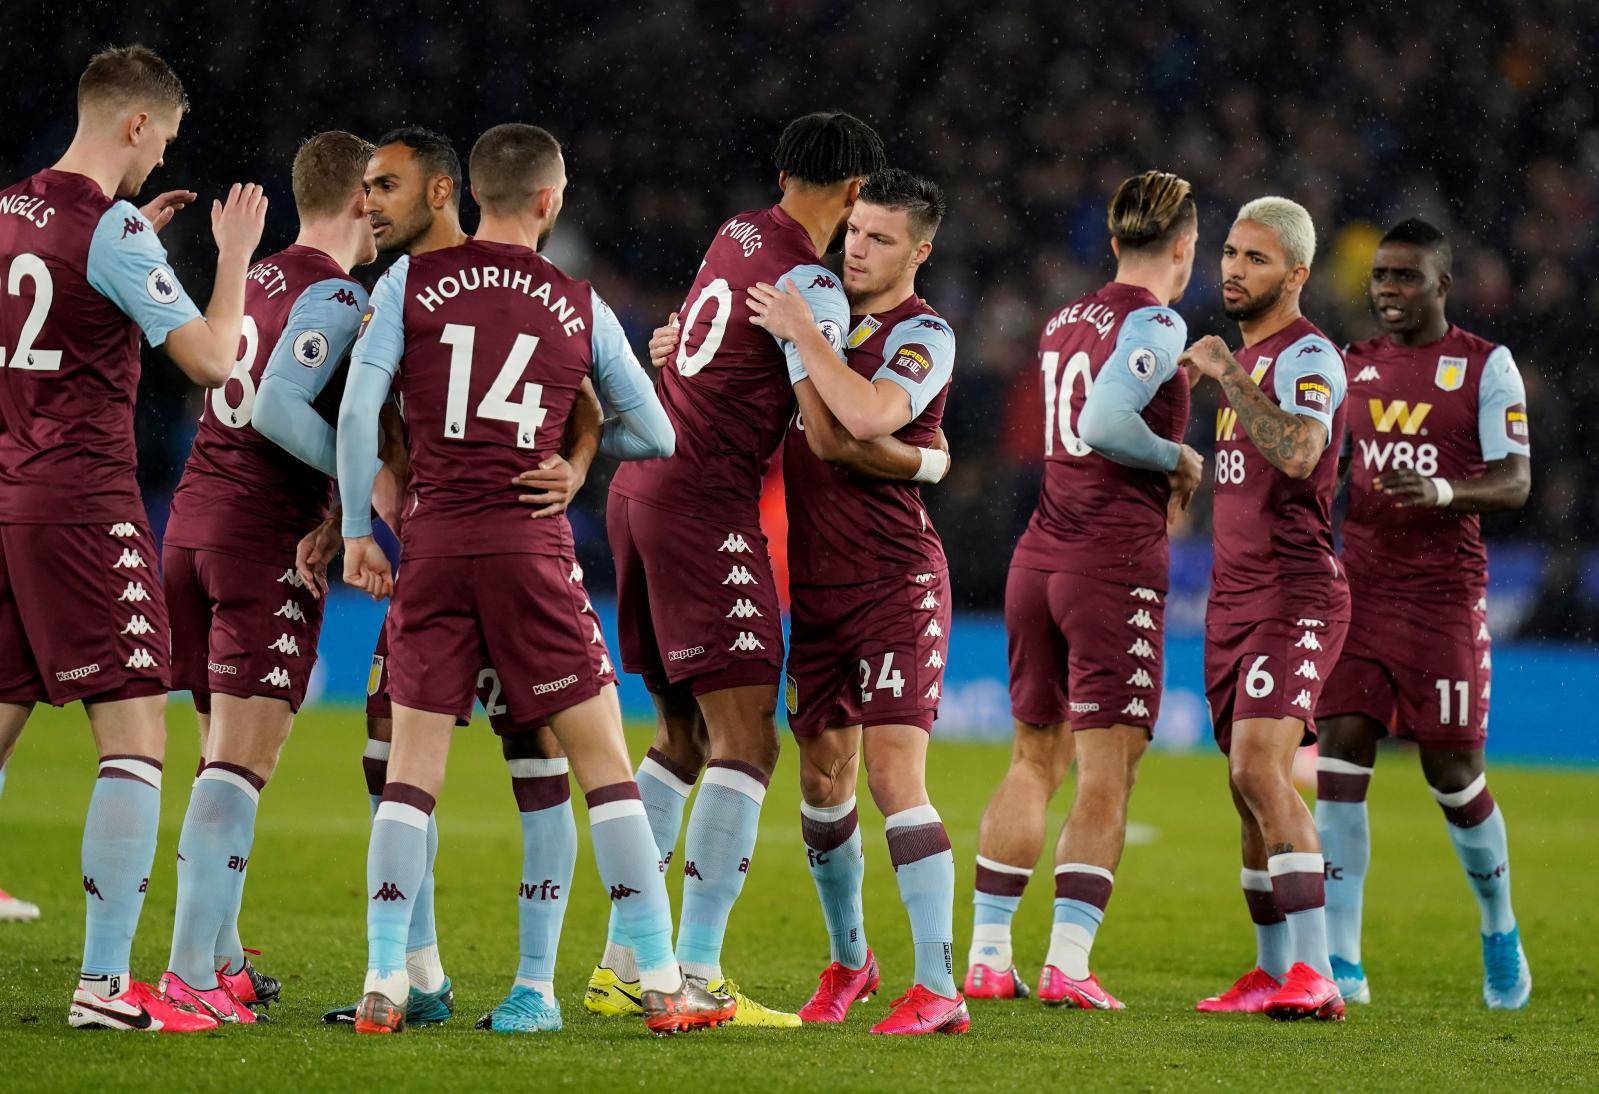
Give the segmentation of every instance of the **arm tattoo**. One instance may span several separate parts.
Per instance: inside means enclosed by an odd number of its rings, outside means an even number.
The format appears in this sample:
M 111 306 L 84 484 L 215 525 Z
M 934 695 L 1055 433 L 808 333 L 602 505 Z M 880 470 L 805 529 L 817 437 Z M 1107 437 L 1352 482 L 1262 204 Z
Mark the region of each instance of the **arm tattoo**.
M 1222 376 L 1220 383 L 1240 423 L 1260 453 L 1273 465 L 1286 472 L 1296 465 L 1313 466 L 1325 448 L 1326 432 L 1317 421 L 1285 411 L 1276 404 L 1235 360 Z

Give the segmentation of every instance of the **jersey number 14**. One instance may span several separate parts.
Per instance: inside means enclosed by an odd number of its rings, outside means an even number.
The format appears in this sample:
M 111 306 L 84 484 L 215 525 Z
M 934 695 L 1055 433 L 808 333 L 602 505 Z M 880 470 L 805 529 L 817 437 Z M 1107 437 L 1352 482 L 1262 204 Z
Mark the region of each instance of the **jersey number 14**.
M 535 449 L 538 429 L 544 421 L 548 411 L 541 405 L 543 385 L 532 382 L 521 383 L 520 400 L 512 400 L 539 342 L 538 336 L 519 332 L 507 357 L 473 415 L 479 419 L 510 422 L 516 426 L 516 442 L 518 448 Z M 452 347 L 444 423 L 444 436 L 449 439 L 465 439 L 467 432 L 467 415 L 476 326 L 452 323 L 444 326 L 440 342 Z

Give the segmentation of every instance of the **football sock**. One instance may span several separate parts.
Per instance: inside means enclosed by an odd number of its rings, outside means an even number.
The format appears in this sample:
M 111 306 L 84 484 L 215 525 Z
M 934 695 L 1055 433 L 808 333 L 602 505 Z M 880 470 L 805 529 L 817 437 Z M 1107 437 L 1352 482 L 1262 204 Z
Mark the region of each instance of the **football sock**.
M 1068 863 L 1057 867 L 1055 871 L 1056 896 L 1054 901 L 1051 941 L 1046 961 L 1073 980 L 1084 980 L 1090 975 L 1089 960 L 1094 940 L 1113 888 L 1113 875 L 1111 871 L 1090 864 Z
M 263 780 L 248 768 L 230 763 L 209 762 L 194 783 L 179 840 L 177 872 L 177 902 L 168 967 L 191 987 L 202 991 L 216 988 L 217 946 L 223 926 L 233 916 L 242 893 L 244 873 L 253 841 L 253 832 Z
M 1344 761 L 1324 757 L 1317 760 L 1317 794 L 1316 821 L 1326 863 L 1326 919 L 1330 953 L 1357 966 L 1361 961 L 1363 889 L 1370 858 L 1369 824 L 1366 797 L 1373 769 Z
M 422 954 L 416 964 L 428 972 L 426 979 L 435 985 L 421 990 L 438 991 L 444 975 L 437 957 L 437 938 L 434 911 L 434 870 L 438 840 L 436 819 L 430 810 L 427 817 L 427 849 L 424 875 L 412 898 L 411 926 L 406 948 L 408 953 Z M 363 756 L 362 765 L 374 818 L 382 800 L 387 779 L 388 760 L 391 746 L 389 742 L 368 739 Z
M 1479 904 L 1482 934 L 1507 933 L 1516 923 L 1511 903 L 1507 834 L 1505 820 L 1486 785 L 1486 775 L 1479 775 L 1468 787 L 1455 793 L 1433 792 L 1447 819 L 1449 836 Z
M 86 936 L 80 985 L 104 997 L 119 995 L 129 985 L 130 949 L 142 906 L 155 850 L 160 808 L 161 763 L 152 757 L 133 755 L 103 756 L 87 812 L 82 845 L 82 873 L 86 907 Z
M 663 877 L 670 863 L 681 829 L 686 801 L 693 789 L 695 773 L 682 768 L 663 753 L 651 748 L 640 763 L 636 778 L 651 830 L 660 856 L 658 864 Z M 637 966 L 614 907 L 609 918 L 606 948 L 601 964 L 625 981 L 638 980 Z
M 1014 965 L 1011 936 L 1011 923 L 1033 870 L 999 862 L 978 855 L 976 861 L 973 937 L 968 960 L 969 965 L 983 964 L 1000 972 Z
M 6 766 L 0 766 L 0 796 L 3 796 L 6 774 Z
M 411 920 L 426 870 L 431 816 L 436 802 L 432 795 L 411 784 L 388 783 L 374 818 L 368 857 L 368 981 L 388 981 L 407 970 L 407 943 L 411 930 Z M 385 993 L 391 1002 L 403 1004 L 405 1000 Z
M 1268 871 L 1277 907 L 1286 918 L 1293 963 L 1307 964 L 1325 977 L 1331 978 L 1325 919 L 1325 866 L 1323 856 L 1318 852 L 1291 852 L 1271 856 L 1268 860 Z
M 915 957 L 915 982 L 946 998 L 956 995 L 952 964 L 953 926 L 954 864 L 950 841 L 937 811 L 930 805 L 921 805 L 885 817 L 885 832 L 902 900 L 909 916 Z
M 864 863 L 856 800 L 852 795 L 846 802 L 833 806 L 814 806 L 801 802 L 801 829 L 810 869 L 821 905 L 830 943 L 830 959 L 853 969 L 864 967 L 869 947 L 865 937 L 862 898 Z
M 1283 980 L 1292 962 L 1288 927 L 1283 912 L 1278 908 L 1269 872 L 1245 867 L 1241 871 L 1241 885 L 1251 919 L 1255 926 L 1257 945 L 1257 966 L 1278 980 Z
M 644 991 L 676 991 L 681 985 L 681 975 L 672 948 L 672 924 L 664 877 L 659 869 L 658 855 L 637 784 L 631 780 L 598 788 L 586 795 L 594 852 L 602 883 L 607 887 L 613 908 L 618 912 L 638 965 L 640 986 Z
M 242 904 L 242 897 L 247 877 L 247 869 L 241 872 L 235 898 L 218 932 L 214 945 L 214 966 L 217 972 L 239 973 L 242 969 L 246 959 L 238 926 L 238 919 Z
M 534 988 L 551 1000 L 557 953 L 577 852 L 577 838 L 571 806 L 567 759 L 514 759 L 507 761 L 521 821 L 523 841 L 522 880 L 519 888 L 518 909 L 520 955 L 515 982 Z
M 715 758 L 708 765 L 686 829 L 682 915 L 676 951 L 685 972 L 712 982 L 721 977 L 720 958 L 729 914 L 743 886 L 755 847 L 761 806 L 769 777 L 751 764 Z

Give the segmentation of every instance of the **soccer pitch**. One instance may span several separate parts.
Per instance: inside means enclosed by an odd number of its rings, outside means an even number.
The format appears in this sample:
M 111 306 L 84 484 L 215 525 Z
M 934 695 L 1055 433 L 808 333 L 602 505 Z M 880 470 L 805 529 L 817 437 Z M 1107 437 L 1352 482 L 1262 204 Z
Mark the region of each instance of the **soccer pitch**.
M 975 1003 L 967 1037 L 870 1038 L 865 1031 L 909 980 L 910 942 L 876 812 L 862 799 L 868 933 L 883 968 L 885 994 L 858 1008 L 844 1027 L 773 1031 L 722 1030 L 657 1041 L 635 1020 L 597 1020 L 581 1009 L 584 984 L 602 944 L 607 906 L 591 861 L 578 800 L 580 852 L 556 985 L 568 1028 L 557 1035 L 512 1036 L 475 1032 L 471 1024 L 506 993 L 516 964 L 516 891 L 520 878 L 520 829 L 498 745 L 481 725 L 459 732 L 439 809 L 438 909 L 441 955 L 456 987 L 457 1017 L 446 1026 L 369 1039 L 318 1022 L 321 1011 L 357 997 L 364 969 L 364 883 L 369 811 L 358 759 L 364 738 L 359 711 L 307 711 L 263 800 L 241 926 L 246 944 L 266 950 L 260 967 L 285 981 L 270 1023 L 184 1039 L 70 1031 L 64 1022 L 82 941 L 79 837 L 93 777 L 93 751 L 80 708 L 38 711 L 15 755 L 0 812 L 0 883 L 44 909 L 39 923 L 0 925 L 0 1073 L 8 1090 L 84 1088 L 153 1080 L 172 1090 L 267 1082 L 283 1088 L 508 1089 L 567 1085 L 609 1089 L 931 1089 L 952 1086 L 1112 1088 L 1325 1088 L 1534 1089 L 1599 1081 L 1599 1030 L 1588 1020 L 1599 954 L 1595 939 L 1598 772 L 1496 768 L 1490 782 L 1510 824 L 1516 903 L 1536 983 L 1531 1007 L 1518 1014 L 1488 1013 L 1481 1004 L 1476 911 L 1412 755 L 1385 753 L 1371 794 L 1374 840 L 1365 958 L 1376 1002 L 1340 1026 L 1194 1014 L 1192 1004 L 1247 969 L 1253 939 L 1237 885 L 1236 825 L 1217 754 L 1149 756 L 1132 803 L 1133 835 L 1095 951 L 1096 972 L 1130 1008 L 1122 1014 L 1048 1010 L 1035 1002 Z M 794 751 L 788 747 L 766 803 L 758 852 L 732 923 L 724 967 L 755 999 L 790 1010 L 804 1003 L 826 958 L 826 941 L 799 833 Z M 971 921 L 970 888 L 977 819 L 1008 758 L 1003 746 L 935 741 L 928 780 L 957 852 L 956 963 L 962 972 Z M 134 974 L 154 982 L 165 965 L 175 893 L 174 854 L 197 748 L 188 708 L 173 703 L 160 845 L 134 953 Z M 1023 972 L 1034 979 L 1047 942 L 1051 885 L 1046 861 L 1026 895 L 1014 931 Z M 1051 812 L 1052 829 L 1063 818 L 1069 787 Z

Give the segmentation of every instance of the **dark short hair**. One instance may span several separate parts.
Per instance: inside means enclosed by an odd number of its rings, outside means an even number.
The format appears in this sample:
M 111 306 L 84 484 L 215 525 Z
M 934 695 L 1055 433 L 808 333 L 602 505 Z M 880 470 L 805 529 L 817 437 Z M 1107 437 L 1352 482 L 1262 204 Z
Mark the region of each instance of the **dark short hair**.
M 919 241 L 932 240 L 947 209 L 947 203 L 943 190 L 937 183 L 899 168 L 890 167 L 874 172 L 861 189 L 859 200 L 888 208 L 906 210 L 913 236 Z
M 794 179 L 811 184 L 829 185 L 872 174 L 885 167 L 886 157 L 881 139 L 867 123 L 845 112 L 819 112 L 801 116 L 790 123 L 781 135 L 775 154 L 776 167 Z
M 407 146 L 429 175 L 445 174 L 452 180 L 455 200 L 458 201 L 462 188 L 462 172 L 460 160 L 450 140 L 441 134 L 420 126 L 404 126 L 388 131 L 375 143 L 378 148 L 397 143 Z
M 561 156 L 561 145 L 553 135 L 540 127 L 518 123 L 505 123 L 491 128 L 482 134 L 475 143 L 469 157 L 470 176 L 476 199 L 485 210 L 511 210 L 527 206 L 541 188 L 554 183 L 554 172 Z
M 339 213 L 361 187 L 365 167 L 374 149 L 370 143 L 352 133 L 334 130 L 316 134 L 301 145 L 294 159 L 292 169 L 292 189 L 297 211 L 302 219 L 330 216 Z
M 1410 217 L 1394 225 L 1382 237 L 1380 244 L 1397 243 L 1417 246 L 1434 257 L 1441 273 L 1449 273 L 1452 266 L 1452 249 L 1446 235 L 1432 224 L 1418 217 Z
M 79 111 L 92 102 L 114 102 L 127 107 L 150 105 L 178 108 L 183 113 L 189 109 L 189 102 L 180 80 L 164 60 L 148 47 L 136 43 L 127 46 L 106 48 L 92 57 L 80 78 L 77 99 Z

